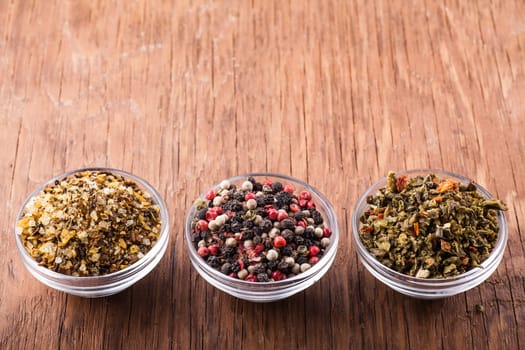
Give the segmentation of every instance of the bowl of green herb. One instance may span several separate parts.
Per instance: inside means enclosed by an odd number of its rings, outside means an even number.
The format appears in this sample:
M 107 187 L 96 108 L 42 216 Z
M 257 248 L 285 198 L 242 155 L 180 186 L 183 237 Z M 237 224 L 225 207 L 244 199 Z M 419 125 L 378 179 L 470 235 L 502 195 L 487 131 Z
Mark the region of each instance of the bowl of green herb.
M 466 177 L 441 170 L 417 169 L 397 173 L 391 172 L 368 188 L 359 198 L 352 217 L 354 239 L 360 260 L 371 274 L 385 284 L 402 294 L 423 299 L 443 298 L 464 292 L 481 284 L 495 271 L 502 259 L 508 237 L 507 221 L 504 212 L 507 208 L 503 202 L 494 198 L 486 189 Z
M 29 195 L 18 213 L 15 225 L 15 239 L 25 266 L 34 277 L 49 287 L 74 295 L 85 297 L 101 297 L 117 293 L 129 287 L 148 274 L 159 262 L 165 253 L 169 239 L 169 217 L 166 205 L 158 192 L 147 182 L 132 174 L 117 169 L 101 168 L 75 170 L 55 177 L 45 182 Z

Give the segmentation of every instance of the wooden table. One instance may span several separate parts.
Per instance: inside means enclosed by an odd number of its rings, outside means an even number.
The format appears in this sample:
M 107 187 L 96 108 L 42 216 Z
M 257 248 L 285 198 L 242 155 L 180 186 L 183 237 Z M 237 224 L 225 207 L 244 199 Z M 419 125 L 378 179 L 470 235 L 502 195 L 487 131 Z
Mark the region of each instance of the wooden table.
M 0 145 L 2 242 L 0 252 L 0 343 L 1 349 L 171 349 L 203 348 L 208 349 L 385 349 L 516 349 L 525 347 L 525 237 L 522 231 L 525 208 L 525 3 L 521 1 L 176 1 L 32 1 L 0 0 Z M 375 280 L 358 260 L 351 238 L 351 215 L 358 196 L 372 183 L 392 169 L 441 168 L 471 177 L 508 204 L 509 240 L 502 264 L 484 284 L 462 294 L 442 300 L 422 301 L 403 296 Z M 99 299 L 85 299 L 52 290 L 35 280 L 22 265 L 13 236 L 14 219 L 25 197 L 43 181 L 68 170 L 94 166 L 114 167 L 132 172 L 153 184 L 167 201 L 172 221 L 169 251 L 151 274 L 121 294 Z M 195 197 L 211 184 L 230 176 L 259 170 L 287 174 L 309 182 L 327 196 L 336 209 L 341 229 L 339 252 L 330 271 L 314 287 L 278 303 L 258 304 L 238 300 L 208 285 L 190 265 L 183 234 L 185 216 Z

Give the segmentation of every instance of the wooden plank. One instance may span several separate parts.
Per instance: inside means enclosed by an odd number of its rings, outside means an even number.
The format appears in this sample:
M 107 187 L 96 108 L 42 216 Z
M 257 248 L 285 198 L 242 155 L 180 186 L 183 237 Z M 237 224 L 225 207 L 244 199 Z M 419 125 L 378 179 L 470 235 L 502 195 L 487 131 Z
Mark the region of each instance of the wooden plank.
M 6 268 L 0 270 L 0 348 L 33 348 L 252 348 L 377 349 L 522 348 L 525 343 L 525 245 L 523 231 L 525 211 L 525 140 L 525 49 L 525 2 L 490 0 L 468 3 L 457 1 L 321 1 L 299 2 L 259 1 L 162 1 L 104 2 L 56 0 L 46 3 L 13 0 L 0 2 L 0 127 L 2 178 L 0 184 L 2 232 L 7 239 L 0 246 L 0 260 Z M 352 238 L 351 217 L 355 203 L 364 189 L 389 171 L 411 168 L 441 168 L 471 177 L 508 204 L 509 241 L 502 264 L 487 281 L 475 289 L 444 300 L 422 301 L 402 296 L 377 281 L 359 264 Z M 71 169 L 103 165 L 132 172 L 156 186 L 170 208 L 170 244 L 164 259 L 151 274 L 121 294 L 101 299 L 84 299 L 57 292 L 40 284 L 24 268 L 12 236 L 15 217 L 23 200 L 35 187 L 52 176 Z M 287 174 L 308 182 L 325 194 L 336 209 L 341 231 L 340 247 L 332 269 L 315 285 L 291 298 L 272 304 L 259 304 L 238 300 L 210 286 L 191 266 L 183 233 L 185 216 L 194 199 L 209 186 L 228 176 L 263 171 Z

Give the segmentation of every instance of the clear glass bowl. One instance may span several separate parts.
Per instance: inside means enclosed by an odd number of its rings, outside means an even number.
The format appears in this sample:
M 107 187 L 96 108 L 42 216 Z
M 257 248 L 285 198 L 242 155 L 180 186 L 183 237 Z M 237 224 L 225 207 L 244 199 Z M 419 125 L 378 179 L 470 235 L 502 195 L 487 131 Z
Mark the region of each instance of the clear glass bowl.
M 165 253 L 169 239 L 169 216 L 166 204 L 157 191 L 150 184 L 134 175 L 123 171 L 109 168 L 87 168 L 72 171 L 56 176 L 38 187 L 24 202 L 16 218 L 15 225 L 15 240 L 24 264 L 31 274 L 38 280 L 49 287 L 74 295 L 93 298 L 106 296 L 118 293 L 129 287 L 147 275 L 159 262 Z M 22 216 L 22 212 L 32 198 L 36 196 L 47 185 L 77 173 L 85 171 L 104 172 L 121 175 L 126 179 L 135 182 L 144 191 L 150 194 L 153 202 L 160 207 L 161 230 L 157 242 L 143 257 L 125 269 L 105 275 L 95 276 L 77 277 L 59 273 L 39 265 L 24 248 L 21 237 L 16 232 L 16 224 Z
M 286 298 L 306 289 L 316 282 L 329 270 L 336 256 L 339 238 L 339 229 L 334 209 L 324 195 L 308 184 L 288 176 L 270 173 L 252 173 L 237 176 L 227 179 L 231 184 L 235 184 L 238 188 L 250 175 L 260 182 L 266 179 L 280 182 L 284 185 L 289 184 L 293 185 L 296 193 L 305 190 L 310 192 L 318 210 L 322 215 L 326 225 L 331 229 L 330 243 L 321 259 L 308 270 L 290 278 L 278 281 L 260 282 L 252 282 L 230 277 L 209 266 L 203 258 L 198 255 L 191 239 L 191 223 L 197 211 L 193 204 L 187 216 L 185 227 L 185 234 L 191 263 L 200 275 L 209 283 L 220 290 L 240 299 L 255 302 L 272 302 Z M 204 198 L 208 191 L 219 187 L 220 183 L 214 185 L 202 193 L 198 198 Z
M 361 241 L 359 234 L 360 218 L 367 206 L 367 197 L 376 194 L 378 190 L 386 186 L 386 177 L 381 179 L 368 188 L 359 198 L 353 212 L 352 219 L 353 236 L 357 252 L 360 260 L 368 271 L 380 281 L 400 293 L 420 299 L 437 299 L 452 296 L 464 292 L 477 286 L 483 282 L 495 271 L 502 259 L 508 238 L 508 230 L 506 217 L 502 211 L 498 211 L 499 232 L 497 241 L 489 257 L 481 263 L 481 267 L 474 268 L 460 275 L 448 278 L 417 278 L 400 273 L 385 266 L 369 253 Z M 441 170 L 429 169 L 416 169 L 395 173 L 399 175 L 406 175 L 410 178 L 419 175 L 425 176 L 432 173 L 443 179 L 452 179 L 467 185 L 471 180 L 463 176 Z M 493 198 L 488 191 L 478 184 L 474 183 L 478 191 L 486 198 Z

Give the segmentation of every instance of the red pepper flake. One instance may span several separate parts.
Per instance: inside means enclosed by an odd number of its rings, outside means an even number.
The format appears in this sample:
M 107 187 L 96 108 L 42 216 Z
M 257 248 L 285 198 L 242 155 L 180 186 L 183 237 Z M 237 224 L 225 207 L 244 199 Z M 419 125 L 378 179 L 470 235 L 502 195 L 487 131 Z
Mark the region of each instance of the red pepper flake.
M 449 252 L 451 249 L 451 244 L 449 242 L 442 240 L 440 241 L 441 249 L 442 250 L 446 252 Z
M 373 226 L 365 226 L 367 227 L 363 227 L 361 230 L 362 232 L 369 233 L 373 231 Z
M 396 185 L 398 193 L 399 192 L 403 191 L 405 189 L 407 185 L 407 176 L 405 175 L 399 175 L 396 180 Z
M 415 222 L 413 226 L 414 226 L 414 232 L 416 236 L 419 236 L 420 232 L 420 230 L 419 223 L 417 222 Z
M 438 185 L 437 190 L 437 191 L 441 193 L 452 190 L 457 190 L 459 187 L 459 183 L 456 181 L 449 179 L 443 181 Z

